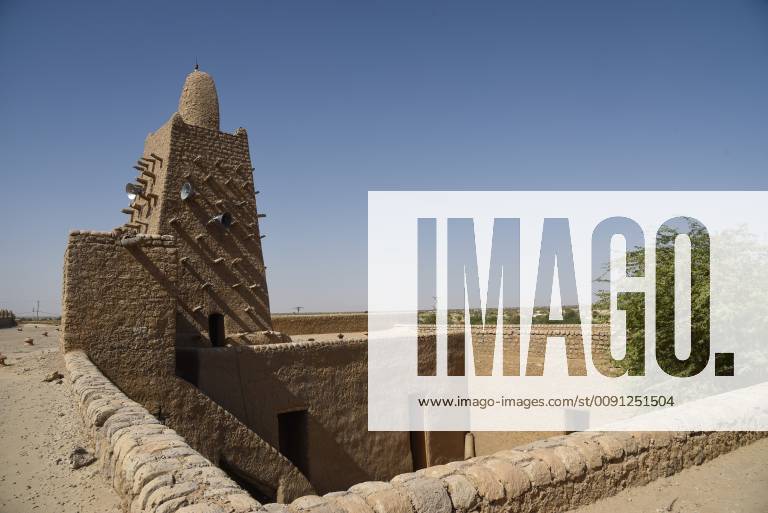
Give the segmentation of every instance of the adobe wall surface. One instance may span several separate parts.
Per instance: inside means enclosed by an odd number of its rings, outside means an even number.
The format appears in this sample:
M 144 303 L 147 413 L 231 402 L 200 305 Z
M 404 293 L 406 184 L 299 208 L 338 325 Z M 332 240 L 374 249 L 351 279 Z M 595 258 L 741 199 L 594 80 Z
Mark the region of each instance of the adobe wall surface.
M 234 135 L 185 124 L 177 114 L 170 121 L 170 148 L 164 181 L 158 229 L 162 233 L 174 234 L 185 259 L 180 268 L 179 305 L 183 318 L 192 326 L 181 326 L 180 335 L 196 330 L 205 335 L 208 329 L 208 314 L 219 313 L 224 315 L 227 334 L 250 332 L 271 329 L 271 322 L 266 277 L 252 171 L 246 130 L 240 128 Z M 213 216 L 227 212 L 233 217 L 233 225 L 227 229 L 210 221 Z M 180 190 L 185 181 L 192 185 L 196 194 L 184 202 L 180 197 Z
M 397 476 L 389 482 L 370 482 L 357 484 L 345 491 L 299 498 L 289 506 L 273 504 L 265 507 L 272 513 L 310 512 L 315 513 L 493 513 L 505 512 L 528 513 L 553 513 L 567 511 L 612 495 L 629 486 L 638 486 L 708 460 L 762 437 L 765 433 L 747 432 L 650 432 L 616 433 L 584 432 L 552 438 L 491 455 L 437 466 Z
M 119 384 L 124 392 L 153 411 L 157 412 L 174 371 L 175 302 L 172 296 L 176 280 L 177 250 L 172 237 L 147 237 L 144 245 L 126 248 L 117 245 L 118 238 L 110 233 L 74 231 L 70 235 L 65 255 L 62 312 L 62 333 L 63 353 L 77 348 L 84 350 L 109 379 Z
M 137 171 L 137 182 L 144 187 L 144 194 L 134 199 L 123 212 L 129 216 L 124 228 L 134 230 L 139 233 L 160 234 L 160 217 L 159 213 L 164 200 L 162 193 L 165 187 L 171 140 L 172 123 L 166 123 L 163 127 L 148 135 L 144 144 L 144 151 L 134 167 Z
M 122 229 L 130 229 L 147 234 L 174 234 L 182 256 L 178 283 L 180 316 L 177 328 L 181 340 L 191 345 L 208 345 L 208 316 L 212 313 L 224 314 L 227 335 L 270 329 L 271 324 L 264 264 L 247 134 L 243 128 L 232 134 L 188 124 L 177 113 L 162 127 L 147 137 L 142 157 L 137 162 L 137 181 L 146 191 L 123 210 L 131 216 Z M 214 216 L 227 212 L 234 218 L 233 225 L 228 229 L 210 221 Z M 192 185 L 195 194 L 183 202 L 179 192 L 184 182 Z
M 321 492 L 337 490 L 365 480 L 387 478 L 412 469 L 409 434 L 398 432 L 369 432 L 367 425 L 367 341 L 345 340 L 340 342 L 310 342 L 181 351 L 180 358 L 187 359 L 187 378 L 196 381 L 200 390 L 226 408 L 273 446 L 279 446 L 277 414 L 288 411 L 308 410 L 308 476 L 314 487 Z
M 273 329 L 289 335 L 335 333 L 360 333 L 368 331 L 368 314 L 363 312 L 350 313 L 308 314 L 281 314 L 272 316 Z
M 267 495 L 286 501 L 312 490 L 306 478 L 283 456 L 234 417 L 194 387 L 175 376 L 175 340 L 174 333 L 177 260 L 178 256 L 173 237 L 140 235 L 141 243 L 127 247 L 120 245 L 120 238 L 111 233 L 72 232 L 65 256 L 63 296 L 62 343 L 64 353 L 76 350 L 84 351 L 105 376 L 131 398 L 162 419 L 205 456 L 218 464 L 223 461 L 259 482 Z
M 435 513 L 559 512 L 594 502 L 630 486 L 637 486 L 701 463 L 766 435 L 754 432 L 690 432 L 578 433 L 549 439 L 484 457 L 454 462 L 396 476 L 393 480 L 359 483 L 345 491 L 300 497 L 290 504 L 270 504 L 262 506 L 245 492 L 221 470 L 189 446 L 184 439 L 126 396 L 98 371 L 82 351 L 74 350 L 65 355 L 69 381 L 80 402 L 80 412 L 95 441 L 103 472 L 124 499 L 127 512 L 138 513 Z
M 110 482 L 123 499 L 125 510 L 134 513 L 169 513 L 179 511 L 225 511 L 231 513 L 243 513 L 255 511 L 261 506 L 221 470 L 187 444 L 178 433 L 164 425 L 139 404 L 131 400 L 106 378 L 81 350 L 72 350 L 65 355 L 69 383 L 79 401 L 80 414 L 94 441 L 103 476 Z
M 520 343 L 521 331 L 519 325 L 503 326 L 502 355 L 495 354 L 496 327 L 482 328 L 472 328 L 472 346 L 476 375 L 491 375 L 494 357 L 501 360 L 504 375 L 542 375 L 546 353 L 552 353 L 557 342 L 548 338 L 553 337 L 562 339 L 568 361 L 568 371 L 573 375 L 581 375 L 586 373 L 586 351 L 596 347 L 599 353 L 591 355 L 593 361 L 605 362 L 607 357 L 606 348 L 610 346 L 610 327 L 606 325 L 592 325 L 592 341 L 584 341 L 580 325 L 564 324 L 532 324 L 530 328 L 530 334 L 526 359 L 520 360 Z M 449 361 L 449 375 L 464 375 L 463 361 L 465 357 L 465 333 L 463 325 L 451 325 L 448 329 L 448 346 L 449 354 L 453 361 Z M 433 376 L 436 370 L 435 353 L 435 327 L 419 325 L 420 374 Z M 526 368 L 521 367 L 521 360 L 526 362 Z

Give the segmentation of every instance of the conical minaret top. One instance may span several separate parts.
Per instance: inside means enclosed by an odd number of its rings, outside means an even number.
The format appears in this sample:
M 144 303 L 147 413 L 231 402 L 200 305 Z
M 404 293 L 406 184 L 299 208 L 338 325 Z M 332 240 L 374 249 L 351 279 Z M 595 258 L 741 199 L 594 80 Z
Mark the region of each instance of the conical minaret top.
M 219 130 L 219 106 L 217 93 L 214 81 L 208 73 L 200 71 L 196 65 L 195 70 L 186 77 L 182 93 L 180 98 L 178 111 L 185 123 L 214 130 Z

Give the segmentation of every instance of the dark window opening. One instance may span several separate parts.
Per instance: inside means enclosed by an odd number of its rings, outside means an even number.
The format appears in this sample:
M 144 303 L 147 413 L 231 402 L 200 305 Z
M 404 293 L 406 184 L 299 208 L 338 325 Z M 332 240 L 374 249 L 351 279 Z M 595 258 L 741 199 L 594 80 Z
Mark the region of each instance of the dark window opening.
M 310 480 L 308 464 L 308 446 L 307 441 L 308 437 L 307 410 L 301 410 L 278 414 L 279 444 L 279 451 L 301 471 L 304 476 Z
M 209 336 L 212 346 L 217 347 L 221 347 L 225 346 L 225 336 L 224 317 L 222 314 L 214 313 L 209 315 Z
M 410 434 L 410 446 L 412 458 L 413 471 L 425 468 L 427 467 L 427 461 L 426 446 L 425 433 L 422 431 L 412 431 Z
M 177 348 L 175 354 L 175 372 L 177 376 L 185 380 L 193 385 L 198 386 L 199 380 L 199 371 L 200 367 L 199 354 L 197 350 L 192 348 Z

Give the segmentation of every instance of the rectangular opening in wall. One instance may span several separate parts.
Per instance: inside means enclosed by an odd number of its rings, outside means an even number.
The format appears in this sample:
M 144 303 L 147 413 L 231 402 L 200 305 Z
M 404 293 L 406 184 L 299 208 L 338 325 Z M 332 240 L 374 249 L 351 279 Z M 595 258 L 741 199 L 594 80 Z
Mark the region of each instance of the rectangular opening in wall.
M 279 442 L 279 451 L 289 460 L 309 479 L 308 456 L 308 422 L 306 409 L 278 414 Z
M 426 448 L 425 433 L 421 431 L 412 431 L 410 434 L 410 446 L 412 458 L 413 469 L 414 471 L 428 467 L 427 460 Z
M 224 315 L 217 313 L 212 313 L 209 317 L 209 336 L 212 346 L 217 347 L 221 347 L 225 346 L 225 336 Z

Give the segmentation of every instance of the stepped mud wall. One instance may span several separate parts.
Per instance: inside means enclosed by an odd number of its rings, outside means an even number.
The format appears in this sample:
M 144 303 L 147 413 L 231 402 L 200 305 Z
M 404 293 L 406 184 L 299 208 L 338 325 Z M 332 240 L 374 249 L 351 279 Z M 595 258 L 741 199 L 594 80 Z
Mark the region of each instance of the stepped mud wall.
M 163 424 L 138 403 L 131 400 L 106 378 L 81 350 L 73 350 L 64 355 L 69 383 L 77 399 L 81 416 L 94 441 L 103 477 L 109 481 L 122 498 L 125 511 L 133 513 L 156 513 L 207 509 L 238 513 L 256 511 L 261 504 L 251 497 L 221 470 L 187 444 L 177 432 Z
M 178 358 L 185 371 L 178 374 L 196 384 L 199 389 L 224 407 L 276 448 L 280 446 L 278 416 L 285 412 L 306 412 L 306 474 L 317 491 L 323 493 L 344 488 L 363 480 L 384 479 L 412 470 L 411 451 L 408 432 L 368 432 L 367 419 L 367 342 L 363 340 L 346 340 L 339 342 L 305 342 L 222 348 L 180 350 Z
M 236 418 L 193 386 L 175 375 L 175 343 L 174 336 L 176 280 L 178 267 L 178 251 L 173 237 L 142 235 L 127 239 L 112 233 L 72 232 L 65 256 L 63 298 L 63 322 L 62 348 L 65 353 L 76 350 L 84 351 L 105 376 L 123 392 L 179 433 L 197 450 L 216 464 L 224 464 L 253 485 L 255 491 L 270 499 L 288 500 L 313 489 L 308 481 L 293 464 Z

